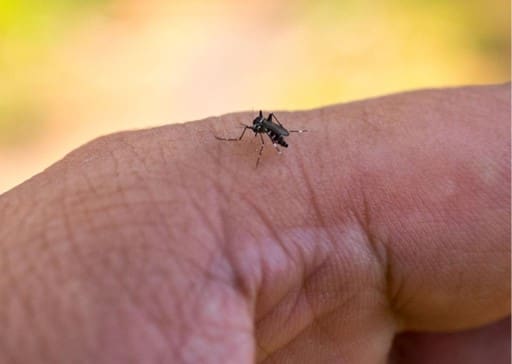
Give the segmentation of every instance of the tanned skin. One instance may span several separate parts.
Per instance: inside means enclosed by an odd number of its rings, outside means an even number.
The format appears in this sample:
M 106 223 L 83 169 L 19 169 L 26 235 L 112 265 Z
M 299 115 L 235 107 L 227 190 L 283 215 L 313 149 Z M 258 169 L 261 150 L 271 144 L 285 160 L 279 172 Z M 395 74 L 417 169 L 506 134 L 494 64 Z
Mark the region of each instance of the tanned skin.
M 387 363 L 507 363 L 510 354 L 510 84 L 410 92 L 301 112 L 275 112 L 290 129 L 308 129 L 308 133 L 288 137 L 289 148 L 280 155 L 266 147 L 257 170 L 254 165 L 260 140 L 249 137 L 238 143 L 219 142 L 214 136 L 239 136 L 239 124 L 253 121 L 256 112 L 237 113 L 179 125 L 107 135 L 84 145 L 36 176 L 0 196 L 0 363 Z

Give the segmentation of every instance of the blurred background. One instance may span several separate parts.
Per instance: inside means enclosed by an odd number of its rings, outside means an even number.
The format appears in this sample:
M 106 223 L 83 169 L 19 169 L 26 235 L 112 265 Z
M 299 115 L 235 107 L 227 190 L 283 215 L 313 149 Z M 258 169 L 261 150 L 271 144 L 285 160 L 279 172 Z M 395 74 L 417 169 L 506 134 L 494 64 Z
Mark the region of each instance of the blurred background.
M 53 163 L 71 150 L 97 136 L 115 131 L 186 121 L 241 110 L 267 110 L 302 109 L 416 88 L 504 82 L 510 80 L 510 2 L 506 0 L 380 0 L 261 1 L 65 0 L 0 0 L 0 194 Z

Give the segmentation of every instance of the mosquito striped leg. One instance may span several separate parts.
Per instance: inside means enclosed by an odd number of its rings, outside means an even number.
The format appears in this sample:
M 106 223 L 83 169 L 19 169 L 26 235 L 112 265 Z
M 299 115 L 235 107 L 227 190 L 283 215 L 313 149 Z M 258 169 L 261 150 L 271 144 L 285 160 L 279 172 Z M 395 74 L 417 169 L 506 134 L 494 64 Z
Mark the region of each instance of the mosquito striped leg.
M 215 137 L 216 139 L 224 141 L 239 141 L 243 138 L 244 134 L 247 129 L 251 129 L 251 130 L 253 129 L 249 126 L 244 125 L 244 128 L 240 136 L 241 137 L 235 138 L 223 138 L 216 136 Z
M 260 147 L 257 160 L 256 165 L 257 168 L 260 160 L 260 159 L 264 146 L 264 140 L 262 134 L 258 134 L 260 135 L 261 145 L 261 147 Z
M 284 128 L 283 126 L 277 118 L 273 113 L 270 113 L 268 119 L 271 123 L 273 118 L 277 121 L 278 125 Z
M 267 134 L 267 135 L 271 141 L 271 142 L 273 146 L 276 150 L 278 154 L 281 154 L 281 150 L 278 147 L 277 143 L 274 142 L 270 136 L 270 135 Z
M 276 114 L 270 113 L 268 119 L 268 120 L 272 122 L 272 119 L 275 119 L 279 126 L 283 127 L 284 129 L 284 126 L 283 126 L 275 115 Z M 297 130 L 288 130 L 288 132 L 294 132 L 301 133 L 309 131 L 304 129 L 301 129 Z

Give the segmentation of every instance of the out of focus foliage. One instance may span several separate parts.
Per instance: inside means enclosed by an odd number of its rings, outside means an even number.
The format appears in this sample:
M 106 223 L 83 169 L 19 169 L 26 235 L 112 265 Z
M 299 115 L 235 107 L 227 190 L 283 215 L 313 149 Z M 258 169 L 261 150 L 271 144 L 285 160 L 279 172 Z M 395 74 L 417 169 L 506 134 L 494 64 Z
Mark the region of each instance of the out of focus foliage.
M 414 88 L 509 81 L 510 77 L 510 2 L 503 0 L 333 1 L 273 1 L 241 2 L 226 0 L 208 2 L 113 0 L 24 0 L 16 1 L 0 0 L 0 192 L 34 173 L 80 143 L 101 134 L 117 130 L 186 120 L 243 109 L 290 109 L 307 108 Z

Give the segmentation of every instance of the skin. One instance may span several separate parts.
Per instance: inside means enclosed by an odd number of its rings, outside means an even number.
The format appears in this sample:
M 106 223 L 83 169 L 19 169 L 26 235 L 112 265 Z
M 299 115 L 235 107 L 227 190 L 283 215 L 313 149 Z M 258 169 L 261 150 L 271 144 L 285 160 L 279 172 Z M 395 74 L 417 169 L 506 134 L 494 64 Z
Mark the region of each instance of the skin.
M 254 168 L 260 141 L 249 134 L 240 142 L 219 142 L 213 136 L 234 137 L 240 134 L 239 123 L 253 120 L 255 112 L 231 114 L 195 122 L 104 136 L 74 151 L 54 165 L 0 197 L 0 362 L 14 363 L 388 363 L 506 363 L 510 356 L 510 84 L 410 92 L 302 112 L 277 112 L 282 124 L 291 129 L 306 128 L 310 132 L 287 137 L 290 147 L 278 156 L 267 140 L 259 167 Z

